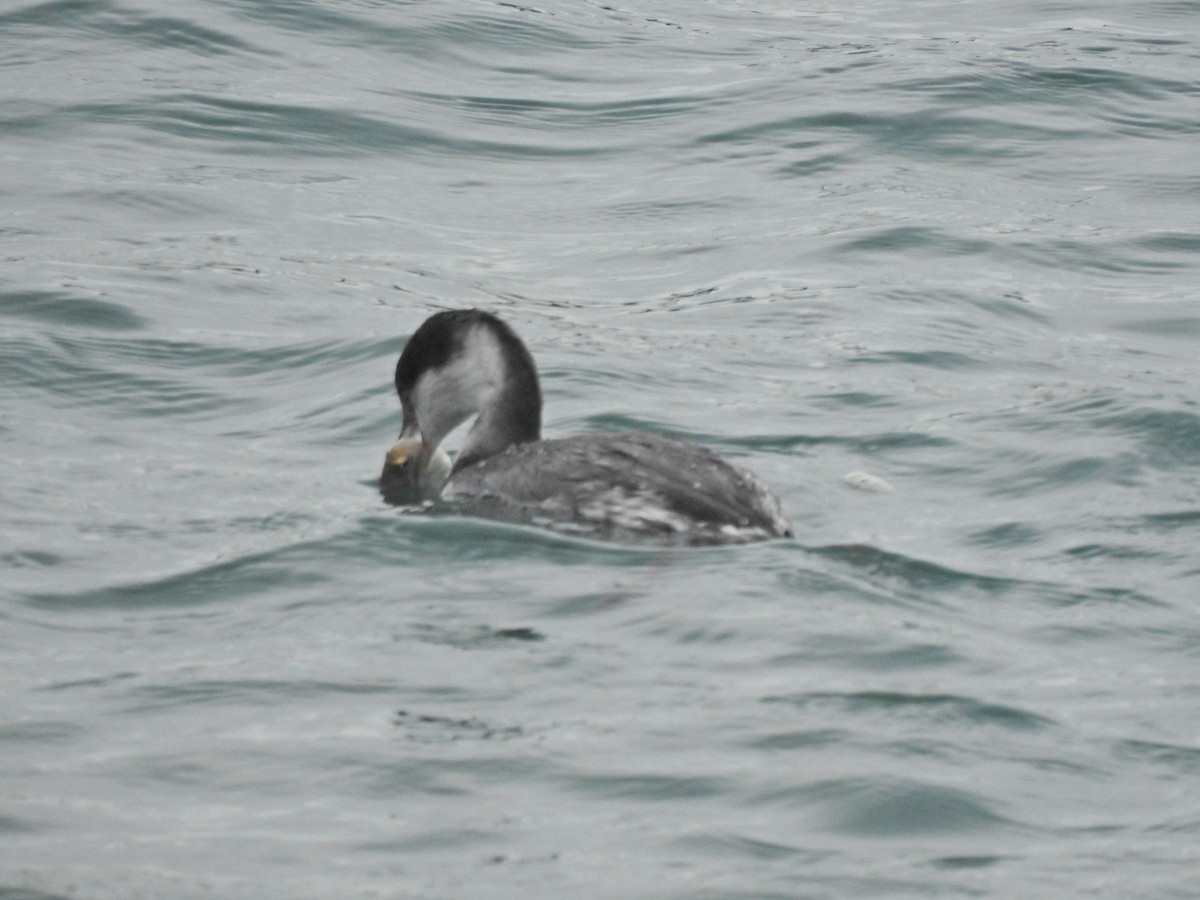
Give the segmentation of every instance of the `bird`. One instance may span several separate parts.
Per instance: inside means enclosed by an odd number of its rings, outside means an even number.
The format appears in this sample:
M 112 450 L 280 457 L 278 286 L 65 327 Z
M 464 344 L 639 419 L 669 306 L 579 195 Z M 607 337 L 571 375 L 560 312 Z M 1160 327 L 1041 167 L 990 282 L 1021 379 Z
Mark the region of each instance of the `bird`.
M 542 396 L 536 364 L 524 342 L 505 321 L 482 309 L 440 311 L 427 318 L 407 341 L 396 366 L 394 381 L 404 417 L 399 437 L 386 454 L 378 485 L 385 502 L 404 507 L 437 505 L 469 515 L 546 527 L 562 532 L 620 542 L 708 545 L 791 537 L 793 532 L 777 498 L 758 476 L 694 442 L 652 432 L 595 433 L 555 439 L 542 439 Z M 448 433 L 472 420 L 453 462 L 441 444 Z

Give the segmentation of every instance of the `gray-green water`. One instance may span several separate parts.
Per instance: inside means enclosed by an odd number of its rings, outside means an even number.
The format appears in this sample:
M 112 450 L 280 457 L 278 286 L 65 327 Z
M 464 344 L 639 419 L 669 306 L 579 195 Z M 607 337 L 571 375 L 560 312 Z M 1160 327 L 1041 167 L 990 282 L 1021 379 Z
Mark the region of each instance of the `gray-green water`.
M 713 2 L 371 3 L 366 0 L 64 1 L 0 6 L 0 590 L 0 896 L 19 898 L 237 897 L 620 898 L 1195 896 L 1200 875 L 1200 309 L 1200 3 Z M 499 311 L 525 336 L 543 370 L 548 435 L 630 426 L 690 436 L 752 467 L 776 488 L 796 525 L 797 540 L 676 553 L 598 545 L 476 520 L 403 516 L 381 503 L 371 484 L 400 419 L 389 376 L 404 339 L 431 310 L 471 304 Z M 856 489 L 852 472 L 884 479 L 891 492 Z

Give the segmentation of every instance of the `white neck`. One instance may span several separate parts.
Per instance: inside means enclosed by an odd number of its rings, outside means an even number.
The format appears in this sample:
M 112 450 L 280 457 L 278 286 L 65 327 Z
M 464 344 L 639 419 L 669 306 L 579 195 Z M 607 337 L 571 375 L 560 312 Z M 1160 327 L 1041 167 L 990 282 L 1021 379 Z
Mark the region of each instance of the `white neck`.
M 493 407 L 507 380 L 507 368 L 499 344 L 486 328 L 476 327 L 468 333 L 461 352 L 441 368 L 428 371 L 420 379 L 413 394 L 413 407 L 425 444 L 435 450 L 448 434 L 473 415 L 481 413 L 468 436 L 468 442 L 488 417 L 487 412 Z

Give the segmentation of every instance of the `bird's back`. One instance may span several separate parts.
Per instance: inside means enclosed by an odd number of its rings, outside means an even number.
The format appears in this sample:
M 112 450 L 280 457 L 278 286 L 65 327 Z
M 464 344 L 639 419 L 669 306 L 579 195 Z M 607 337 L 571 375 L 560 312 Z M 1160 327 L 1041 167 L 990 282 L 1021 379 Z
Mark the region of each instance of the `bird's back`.
M 657 434 L 621 433 L 590 435 L 521 444 L 456 471 L 447 484 L 442 498 L 467 511 L 515 521 L 533 522 L 601 536 L 645 537 L 685 544 L 729 543 L 789 535 L 790 528 L 775 497 L 756 476 L 697 444 Z

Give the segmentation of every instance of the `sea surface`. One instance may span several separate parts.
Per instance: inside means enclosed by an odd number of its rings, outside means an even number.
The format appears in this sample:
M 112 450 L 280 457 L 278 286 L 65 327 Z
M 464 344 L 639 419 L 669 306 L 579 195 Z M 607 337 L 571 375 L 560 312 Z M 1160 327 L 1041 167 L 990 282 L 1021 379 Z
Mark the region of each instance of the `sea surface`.
M 662 898 L 1043 897 L 1200 897 L 1200 2 L 673 0 L 159 0 L 0 2 L 0 897 L 10 900 L 165 898 Z M 391 373 L 406 339 L 432 311 L 472 305 L 497 311 L 525 338 L 542 370 L 547 435 L 640 428 L 692 438 L 751 468 L 779 492 L 796 539 L 693 550 L 607 544 L 463 517 L 406 513 L 383 504 L 373 481 L 401 421 Z

